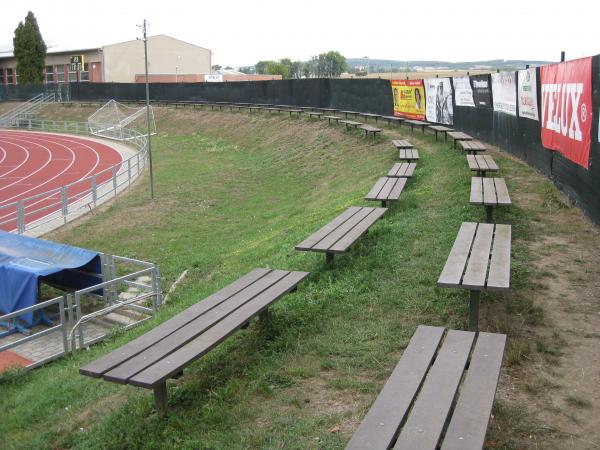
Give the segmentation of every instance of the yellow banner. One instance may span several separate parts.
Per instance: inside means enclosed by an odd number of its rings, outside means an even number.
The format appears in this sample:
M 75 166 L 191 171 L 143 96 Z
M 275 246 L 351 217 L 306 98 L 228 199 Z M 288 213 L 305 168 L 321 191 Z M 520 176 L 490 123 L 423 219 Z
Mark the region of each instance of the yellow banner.
M 420 120 L 425 120 L 426 114 L 426 104 L 423 80 L 391 80 L 391 84 L 394 104 L 394 115 L 411 119 Z

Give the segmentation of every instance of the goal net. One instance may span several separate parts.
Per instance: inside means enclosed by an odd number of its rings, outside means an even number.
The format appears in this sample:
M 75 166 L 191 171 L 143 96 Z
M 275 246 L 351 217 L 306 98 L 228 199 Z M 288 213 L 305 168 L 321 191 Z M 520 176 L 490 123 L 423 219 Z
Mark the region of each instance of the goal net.
M 91 134 L 98 136 L 122 141 L 134 138 L 136 134 L 141 134 L 146 135 L 149 129 L 151 135 L 157 134 L 152 106 L 150 106 L 150 122 L 148 125 L 146 107 L 139 108 L 126 106 L 114 100 L 109 101 L 88 118 L 88 125 Z M 130 133 L 135 130 L 138 133 Z

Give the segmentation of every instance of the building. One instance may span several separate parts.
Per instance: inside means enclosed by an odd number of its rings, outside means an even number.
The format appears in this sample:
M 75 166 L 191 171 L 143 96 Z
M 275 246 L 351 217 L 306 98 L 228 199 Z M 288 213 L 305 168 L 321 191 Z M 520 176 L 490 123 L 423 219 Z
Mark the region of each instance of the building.
M 145 75 L 143 40 L 134 40 L 95 48 L 56 50 L 48 52 L 46 59 L 45 83 L 82 82 L 114 82 L 131 83 L 136 82 L 140 75 Z M 148 69 L 150 77 L 159 77 L 161 82 L 189 82 L 204 81 L 204 75 L 211 73 L 211 60 L 212 52 L 208 49 L 191 44 L 165 35 L 148 36 Z M 16 70 L 16 60 L 11 52 L 0 53 L 0 85 L 11 84 L 18 84 L 18 74 Z M 70 62 L 72 56 L 81 56 L 84 60 L 80 71 L 71 67 Z

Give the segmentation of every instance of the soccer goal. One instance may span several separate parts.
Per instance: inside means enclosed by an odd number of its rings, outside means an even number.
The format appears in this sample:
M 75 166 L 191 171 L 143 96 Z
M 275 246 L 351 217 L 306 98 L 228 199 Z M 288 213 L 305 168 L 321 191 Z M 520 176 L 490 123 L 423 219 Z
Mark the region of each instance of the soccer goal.
M 145 134 L 150 130 L 150 135 L 156 135 L 156 128 L 152 106 L 150 106 L 150 123 L 148 124 L 148 118 L 146 112 L 146 107 L 139 108 L 126 106 L 114 100 L 109 101 L 88 118 L 88 125 L 91 134 L 102 137 L 123 141 L 132 138 L 136 135 Z M 133 129 L 138 133 L 130 133 Z

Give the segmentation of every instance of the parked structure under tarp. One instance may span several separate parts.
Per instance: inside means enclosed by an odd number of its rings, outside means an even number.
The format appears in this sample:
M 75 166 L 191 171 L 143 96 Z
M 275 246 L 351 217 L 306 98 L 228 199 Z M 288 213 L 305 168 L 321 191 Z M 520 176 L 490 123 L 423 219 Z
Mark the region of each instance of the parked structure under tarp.
M 38 288 L 40 281 L 67 289 L 80 289 L 92 286 L 102 282 L 101 275 L 101 263 L 99 253 L 72 246 L 0 231 L 0 313 L 7 314 L 34 305 L 38 294 Z M 31 325 L 33 320 L 33 313 L 29 312 L 19 317 L 26 325 Z

